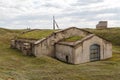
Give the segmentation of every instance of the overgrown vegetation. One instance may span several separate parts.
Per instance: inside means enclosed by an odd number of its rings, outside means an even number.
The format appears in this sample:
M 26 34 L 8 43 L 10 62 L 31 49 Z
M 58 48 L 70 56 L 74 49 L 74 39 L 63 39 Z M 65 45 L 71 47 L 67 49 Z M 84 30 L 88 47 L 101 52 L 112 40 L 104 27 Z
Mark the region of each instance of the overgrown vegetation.
M 23 56 L 21 52 L 17 50 L 9 48 L 10 40 L 13 36 L 18 34 L 22 32 L 20 31 L 16 31 L 12 30 L 8 31 L 0 29 L 0 80 L 102 80 L 119 80 L 120 78 L 120 46 L 113 46 L 113 57 L 109 59 L 101 61 L 92 62 L 76 65 L 67 64 L 63 62 L 57 60 L 50 57 L 42 56 L 44 57 L 38 58 L 26 56 Z M 112 31 L 110 35 L 114 35 L 112 33 Z M 112 39 L 112 40 L 116 37 L 114 37 L 110 39 Z M 99 33 L 102 34 L 102 33 L 103 32 Z M 6 33 L 3 33 L 4 32 Z M 103 33 L 104 35 L 104 32 Z
M 41 39 L 46 37 L 53 33 L 55 30 L 36 30 L 32 31 L 19 35 L 18 38 L 22 38 L 33 39 Z
M 72 42 L 80 40 L 84 37 L 82 36 L 74 36 L 67 38 L 62 41 L 68 42 Z

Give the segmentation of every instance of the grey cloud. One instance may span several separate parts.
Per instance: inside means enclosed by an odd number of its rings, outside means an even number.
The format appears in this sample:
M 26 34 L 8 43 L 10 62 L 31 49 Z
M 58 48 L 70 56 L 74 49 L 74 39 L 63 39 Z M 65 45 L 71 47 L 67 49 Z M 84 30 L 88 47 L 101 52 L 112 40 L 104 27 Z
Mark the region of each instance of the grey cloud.
M 58 5 L 49 3 L 46 3 L 42 5 L 42 6 L 50 8 L 62 8 Z
M 56 16 L 58 19 L 63 19 L 61 18 L 67 17 L 65 18 L 69 17 L 71 22 L 73 22 L 74 20 L 74 22 L 80 19 L 85 19 L 87 21 L 98 21 L 102 18 L 97 18 L 95 17 L 99 14 L 103 14 L 112 13 L 117 15 L 110 17 L 105 18 L 108 20 L 120 20 L 119 14 L 120 14 L 119 8 L 113 8 L 111 9 L 106 9 L 98 11 L 78 11 L 72 12 L 64 11 L 63 13 Z M 20 16 L 15 20 L 19 19 L 17 20 L 50 20 L 52 17 L 52 15 L 28 15 L 24 16 Z
M 35 15 L 32 14 L 30 15 L 21 15 L 14 18 L 10 18 L 2 20 L 0 20 L 0 26 L 10 26 L 11 25 L 13 27 L 17 26 L 15 27 L 18 28 L 26 28 L 24 27 L 29 26 L 33 28 L 40 26 L 38 27 L 43 28 L 45 27 L 43 26 L 48 26 L 48 23 L 49 25 L 52 20 L 52 16 L 46 15 L 39 15 L 33 14 Z
M 35 15 L 22 15 L 15 18 L 14 20 L 46 20 L 51 17 L 48 15 L 39 15 L 33 14 Z
M 43 20 L 41 21 L 46 21 L 51 19 L 51 16 L 47 15 L 20 15 L 22 16 L 18 16 L 14 18 L 10 18 L 2 20 L 0 20 L 1 21 L 5 23 L 3 25 L 7 24 L 11 24 L 17 21 L 18 22 L 22 22 L 20 23 L 24 22 L 23 23 L 25 22 L 28 22 L 30 24 L 31 23 L 33 23 L 28 21 L 35 21 L 39 20 L 37 21 Z M 27 24 L 28 23 L 26 23 L 26 24 Z
M 29 4 L 25 5 L 26 3 L 24 5 L 18 6 L 20 5 L 11 6 L 7 6 L 1 5 L 0 7 L 3 7 L 5 11 L 1 11 L 0 15 L 1 14 L 6 14 L 2 17 L 1 15 L 0 22 L 0 26 L 6 26 L 20 28 L 18 27 L 22 28 L 26 27 L 28 25 L 33 26 L 33 28 L 37 27 L 40 28 L 44 28 L 43 26 L 47 27 L 45 28 L 50 28 L 52 25 L 52 13 L 48 11 L 47 13 L 47 10 L 43 11 L 42 10 L 50 8 L 51 9 L 54 11 L 57 11 L 59 7 L 60 10 L 58 14 L 58 12 L 53 13 L 56 15 L 56 20 L 59 22 L 57 23 L 61 22 L 60 25 L 64 26 L 68 25 L 73 24 L 79 25 L 80 23 L 79 21 L 83 19 L 83 23 L 85 19 L 86 22 L 93 22 L 97 21 L 102 20 L 102 18 L 98 17 L 96 17 L 97 15 L 110 13 L 113 14 L 117 14 L 115 15 L 110 17 L 110 16 L 103 19 L 109 20 L 120 20 L 119 13 L 120 15 L 120 8 L 109 8 L 93 11 L 86 8 L 85 10 L 83 9 L 82 11 L 81 7 L 79 10 L 78 8 L 82 6 L 82 7 L 87 6 L 89 7 L 88 3 L 89 4 L 95 4 L 101 2 L 103 2 L 103 0 L 79 0 L 73 4 L 69 4 L 69 6 L 66 6 L 62 7 L 60 3 L 56 4 L 52 3 L 48 0 L 42 3 L 38 0 L 33 1 L 31 0 L 32 1 L 30 5 Z M 26 12 L 24 14 L 24 7 Z M 34 12 L 32 14 L 32 10 L 36 12 Z M 9 17 L 9 16 L 13 16 L 14 17 Z M 91 8 L 94 9 L 94 8 L 95 7 Z M 82 26 L 84 26 L 83 24 Z M 9 11 L 10 10 L 12 11 Z M 8 13 L 5 13 L 6 12 Z
M 76 19 L 83 19 L 92 20 L 96 20 L 96 17 L 95 16 L 99 14 L 103 14 L 110 13 L 116 14 L 117 15 L 113 17 L 109 17 L 109 19 L 113 19 L 120 20 L 120 17 L 118 16 L 120 13 L 119 8 L 113 8 L 109 9 L 106 9 L 98 11 L 78 11 L 70 12 L 72 11 L 68 12 L 63 11 L 63 12 L 60 16 L 59 14 L 59 18 L 63 17 L 74 17 Z M 74 18 L 72 18 L 72 19 L 73 19 Z
M 77 0 L 77 2 L 73 4 L 72 5 L 72 6 L 76 6 L 85 5 L 96 3 L 103 2 L 105 0 Z

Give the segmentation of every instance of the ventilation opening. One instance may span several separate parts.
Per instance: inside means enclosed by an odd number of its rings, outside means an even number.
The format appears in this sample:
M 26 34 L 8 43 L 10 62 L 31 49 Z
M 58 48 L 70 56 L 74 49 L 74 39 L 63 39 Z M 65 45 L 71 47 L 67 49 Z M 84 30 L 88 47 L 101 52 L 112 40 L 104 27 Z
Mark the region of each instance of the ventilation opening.
M 66 56 L 66 62 L 68 62 L 68 56 Z

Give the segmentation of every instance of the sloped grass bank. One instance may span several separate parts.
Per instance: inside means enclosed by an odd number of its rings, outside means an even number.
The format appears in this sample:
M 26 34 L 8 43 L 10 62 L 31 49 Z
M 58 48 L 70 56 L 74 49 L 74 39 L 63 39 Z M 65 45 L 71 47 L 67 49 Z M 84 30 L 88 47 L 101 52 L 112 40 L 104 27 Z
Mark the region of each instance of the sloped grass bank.
M 85 29 L 87 30 L 93 33 L 94 33 L 99 36 L 110 41 L 111 42 L 115 45 L 119 45 L 120 47 L 120 28 L 110 28 L 106 29 Z
M 10 79 L 15 80 L 101 80 L 101 76 L 103 80 L 119 80 L 120 78 L 120 53 L 114 53 L 112 58 L 106 60 L 93 62 L 81 64 L 79 65 L 75 65 L 67 64 L 65 63 L 52 58 L 44 56 L 40 58 L 31 57 L 27 56 L 23 56 L 19 51 L 11 49 L 7 46 L 3 47 L 5 48 L 0 49 L 0 79 L 2 80 L 6 80 Z

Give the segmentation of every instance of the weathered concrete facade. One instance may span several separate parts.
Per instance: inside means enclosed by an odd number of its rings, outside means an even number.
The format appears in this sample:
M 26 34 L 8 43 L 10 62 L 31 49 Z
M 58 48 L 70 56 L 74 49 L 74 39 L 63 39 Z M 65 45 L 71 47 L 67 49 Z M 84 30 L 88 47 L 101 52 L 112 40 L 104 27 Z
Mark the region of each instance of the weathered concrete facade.
M 96 25 L 96 29 L 106 29 L 107 28 L 108 22 L 106 21 L 101 21 Z
M 34 47 L 35 51 L 34 49 L 35 53 L 34 52 L 35 56 L 40 57 L 38 56 L 46 55 L 50 56 L 55 57 L 55 53 L 54 55 L 55 51 L 55 43 L 56 43 L 61 40 L 65 38 L 68 38 L 72 36 L 77 36 L 75 35 L 79 36 L 83 35 L 81 36 L 85 36 L 92 33 L 89 32 L 78 28 L 72 27 L 70 28 L 56 32 L 52 34 L 46 38 L 38 41 L 36 42 L 35 43 L 35 49 Z
M 93 59 L 91 58 L 90 58 L 90 53 L 93 51 L 95 51 L 94 48 L 99 51 L 99 55 L 97 59 L 97 57 L 94 58 L 98 60 L 106 59 L 112 57 L 112 44 L 106 40 L 103 39 L 85 30 L 74 27 L 72 27 L 67 29 L 59 31 L 53 33 L 47 37 L 39 40 L 32 40 L 20 39 L 16 39 L 11 41 L 11 47 L 13 48 L 17 48 L 17 49 L 22 51 L 24 55 L 33 55 L 37 57 L 40 57 L 44 55 L 54 57 L 59 59 L 60 60 L 64 61 L 68 63 L 77 64 L 91 61 Z M 73 36 L 81 36 L 85 37 L 81 40 L 74 42 L 62 42 L 60 41 L 66 38 L 72 37 Z M 96 44 L 100 46 L 101 47 L 93 46 L 91 47 L 94 49 L 90 50 L 90 46 Z M 93 55 L 91 57 L 95 57 L 94 56 L 94 52 Z
M 33 49 L 34 45 L 34 42 L 37 40 L 33 40 L 19 39 L 14 39 L 16 40 L 11 40 L 11 48 L 16 48 L 21 51 L 22 51 L 24 55 L 34 55 L 34 49 L 33 51 L 34 47 Z
M 106 59 L 112 57 L 112 44 L 109 42 L 99 37 L 92 34 L 91 34 L 87 36 L 80 41 L 74 42 L 75 43 L 67 42 L 60 42 L 56 44 L 56 50 L 55 48 L 56 52 L 55 50 L 56 54 L 56 57 L 60 60 L 64 61 L 68 63 L 77 64 L 88 62 L 92 61 L 91 60 L 90 58 L 91 52 L 90 54 L 91 50 L 90 52 L 90 46 L 96 44 L 100 46 L 100 52 L 99 50 L 100 54 L 100 59 L 97 60 L 100 60 Z M 95 61 L 96 61 L 96 60 L 92 60 Z
M 19 39 L 11 40 L 11 47 L 13 48 L 17 48 L 17 49 L 22 51 L 25 55 L 29 55 L 31 54 L 37 57 L 39 57 L 43 55 L 52 56 L 50 57 L 55 57 L 55 43 L 56 43 L 61 40 L 65 38 L 66 38 L 77 35 L 77 36 L 81 36 L 81 35 L 85 36 L 89 34 L 91 34 L 91 33 L 82 29 L 76 28 L 77 27 L 73 27 L 63 30 L 58 31 L 53 33 L 47 37 L 39 40 L 33 40 Z

